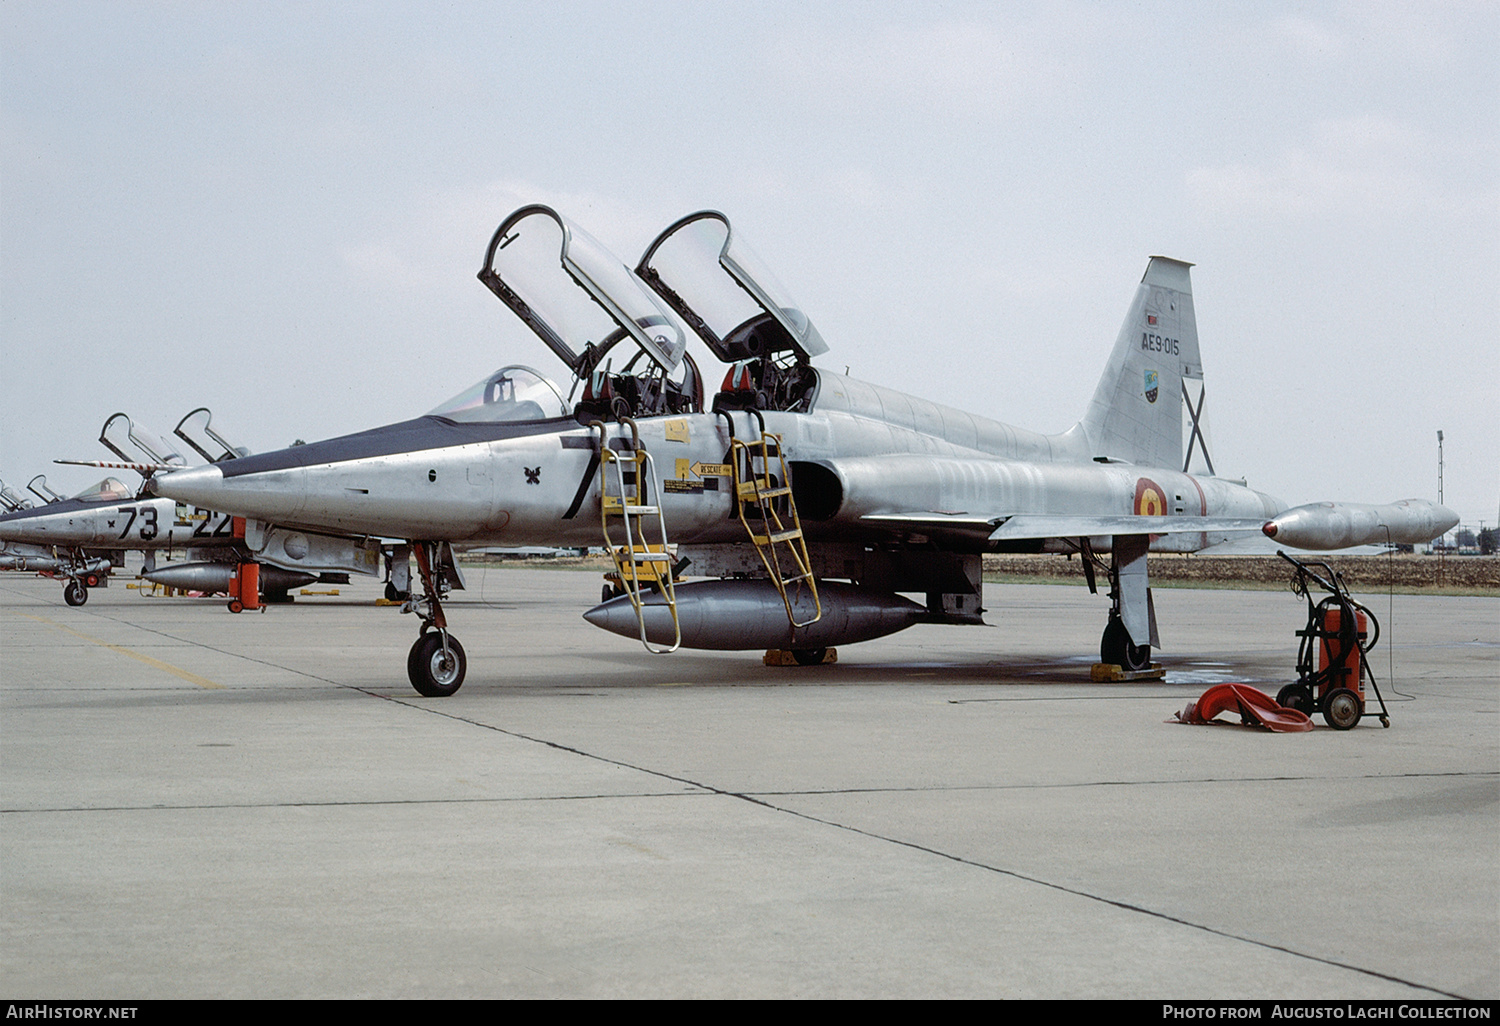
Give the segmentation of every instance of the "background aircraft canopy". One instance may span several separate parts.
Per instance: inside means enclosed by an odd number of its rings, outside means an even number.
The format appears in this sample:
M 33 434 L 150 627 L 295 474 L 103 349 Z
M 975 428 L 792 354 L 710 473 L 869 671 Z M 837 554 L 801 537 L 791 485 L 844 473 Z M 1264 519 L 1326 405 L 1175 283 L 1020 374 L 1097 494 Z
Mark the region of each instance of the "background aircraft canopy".
M 108 477 L 74 496 L 74 500 L 90 503 L 98 503 L 127 501 L 133 498 L 133 494 L 119 479 Z
M 169 445 L 149 430 L 134 424 L 126 414 L 119 412 L 114 414 L 106 420 L 99 438 L 100 442 L 127 462 L 143 462 L 187 466 L 187 460 L 175 446 Z M 127 446 L 134 449 L 133 453 L 127 451 Z
M 568 416 L 569 409 L 560 392 L 552 382 L 530 367 L 512 365 L 503 367 L 429 412 L 428 416 L 437 416 L 454 421 L 470 423 L 488 423 L 541 420 Z
M 11 512 L 31 507 L 34 503 L 0 480 L 0 508 L 5 512 Z
M 176 426 L 173 433 L 189 445 L 211 464 L 250 455 L 246 447 L 233 445 L 212 426 L 212 413 L 207 407 L 200 407 L 188 413 Z
M 28 482 L 27 488 L 45 503 L 50 504 L 66 498 L 51 488 L 47 483 L 45 475 L 38 474 Z
M 489 246 L 479 278 L 581 377 L 592 370 L 602 346 L 628 336 L 664 370 L 675 370 L 686 347 L 686 335 L 667 308 L 619 260 L 585 232 L 547 206 L 533 205 L 514 212 L 499 226 Z
M 686 216 L 667 228 L 648 248 L 635 272 L 685 319 L 723 362 L 735 362 L 794 348 L 804 361 L 828 351 L 819 333 L 779 281 L 732 229 L 727 217 L 718 211 L 702 211 Z

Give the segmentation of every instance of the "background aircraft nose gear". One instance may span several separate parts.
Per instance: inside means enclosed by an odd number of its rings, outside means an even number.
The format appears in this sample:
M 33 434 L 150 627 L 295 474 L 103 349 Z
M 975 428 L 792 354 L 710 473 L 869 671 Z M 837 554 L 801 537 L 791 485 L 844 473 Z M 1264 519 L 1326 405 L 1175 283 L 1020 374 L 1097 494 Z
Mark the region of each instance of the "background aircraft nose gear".
M 1291 583 L 1293 591 L 1308 600 L 1308 622 L 1305 628 L 1296 632 L 1301 640 L 1297 665 L 1299 680 L 1282 688 L 1277 695 L 1278 704 L 1311 715 L 1315 708 L 1321 712 L 1327 725 L 1345 731 L 1357 725 L 1365 710 L 1364 682 L 1367 677 L 1380 703 L 1380 723 L 1389 728 L 1389 714 L 1366 657 L 1379 638 L 1379 624 L 1371 610 L 1352 599 L 1340 575 L 1324 562 L 1303 562 L 1277 552 L 1297 569 Z M 1315 584 L 1330 594 L 1315 604 L 1310 593 L 1309 584 Z
M 657 480 L 653 460 L 641 443 L 637 425 L 630 417 L 622 417 L 619 422 L 631 429 L 630 451 L 624 453 L 611 448 L 606 425 L 600 421 L 592 422 L 599 435 L 601 500 L 601 525 L 606 546 L 616 566 L 611 581 L 629 597 L 639 624 L 641 641 L 648 651 L 660 654 L 675 651 L 682 644 L 674 581 L 673 564 L 661 505 L 651 503 L 651 489 Z M 643 588 L 660 592 L 671 615 L 674 639 L 669 647 L 656 647 L 648 640 L 641 593 Z M 623 532 L 623 544 L 617 541 L 611 525 Z M 654 533 L 660 541 L 647 542 L 647 532 Z M 654 532 L 647 526 L 654 521 Z

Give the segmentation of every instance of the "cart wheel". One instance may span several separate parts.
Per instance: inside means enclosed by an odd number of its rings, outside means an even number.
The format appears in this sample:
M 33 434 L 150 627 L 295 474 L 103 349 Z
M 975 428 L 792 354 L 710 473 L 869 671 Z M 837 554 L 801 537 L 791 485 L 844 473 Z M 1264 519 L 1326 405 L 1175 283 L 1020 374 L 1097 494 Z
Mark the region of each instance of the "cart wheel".
M 1277 704 L 1283 707 L 1297 711 L 1310 716 L 1314 710 L 1314 705 L 1310 688 L 1300 682 L 1284 686 L 1278 693 L 1276 697 Z
M 1337 688 L 1328 693 L 1323 702 L 1322 712 L 1326 723 L 1335 729 L 1342 730 L 1349 730 L 1358 723 L 1362 715 L 1361 701 L 1357 693 L 1347 688 Z

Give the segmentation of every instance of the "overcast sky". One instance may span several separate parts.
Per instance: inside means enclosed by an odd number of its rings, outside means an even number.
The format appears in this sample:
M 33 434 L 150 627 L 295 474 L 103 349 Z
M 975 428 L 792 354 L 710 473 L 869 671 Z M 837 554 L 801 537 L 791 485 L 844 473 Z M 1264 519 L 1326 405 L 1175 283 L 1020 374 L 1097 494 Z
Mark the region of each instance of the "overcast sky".
M 36 472 L 71 493 L 100 473 L 51 465 L 53 457 L 104 458 L 98 428 L 117 409 L 164 434 L 193 406 L 212 406 L 216 425 L 257 451 L 358 430 L 420 414 L 499 365 L 520 361 L 561 377 L 564 368 L 474 277 L 493 229 L 509 211 L 530 201 L 554 204 L 632 264 L 661 227 L 692 209 L 720 208 L 807 310 L 831 347 L 821 365 L 1038 431 L 1063 431 L 1081 416 L 1150 254 L 1190 260 L 1218 470 L 1289 501 L 1437 498 L 1437 430 L 1446 432 L 1446 501 L 1469 524 L 1496 523 L 1500 482 L 1500 6 L 1487 0 L 1447 3 L 727 3 L 39 2 L 0 2 L 0 477 L 20 488 Z

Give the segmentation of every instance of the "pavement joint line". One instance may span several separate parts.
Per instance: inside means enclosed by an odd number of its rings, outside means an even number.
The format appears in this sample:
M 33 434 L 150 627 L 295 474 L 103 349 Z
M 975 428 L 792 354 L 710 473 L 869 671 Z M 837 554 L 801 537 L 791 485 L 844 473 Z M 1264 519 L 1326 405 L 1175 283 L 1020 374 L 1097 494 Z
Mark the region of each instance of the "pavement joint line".
M 164 812 L 307 808 L 345 808 L 498 804 L 652 798 L 717 797 L 714 792 L 700 789 L 668 792 L 633 792 L 561 795 L 527 795 L 506 797 L 433 798 L 306 801 L 260 802 L 225 802 L 209 804 L 164 804 L 0 809 L 0 815 L 130 812 Z
M 220 684 L 181 668 L 123 646 L 110 643 L 83 633 L 45 617 L 27 613 L 16 614 L 72 635 L 93 644 L 133 659 L 206 689 L 225 689 L 226 685 Z
M 1331 779 L 1476 778 L 1500 776 L 1500 771 L 1475 773 L 1446 772 L 1398 774 L 1387 778 L 1377 774 L 1335 778 L 1325 777 L 1198 778 L 1181 780 L 1091 781 L 1063 784 L 991 785 L 965 785 L 922 787 L 865 787 L 735 792 L 692 783 L 687 790 L 667 792 L 653 791 L 552 795 L 521 795 L 505 797 L 431 798 L 175 804 L 0 808 L 0 815 L 143 811 L 206 811 L 225 809 L 319 808 L 478 804 L 720 796 L 742 798 L 758 795 L 761 799 L 876 794 L 940 794 L 973 791 L 1027 791 L 1113 787 L 1290 782 L 1298 781 L 1324 783 Z

